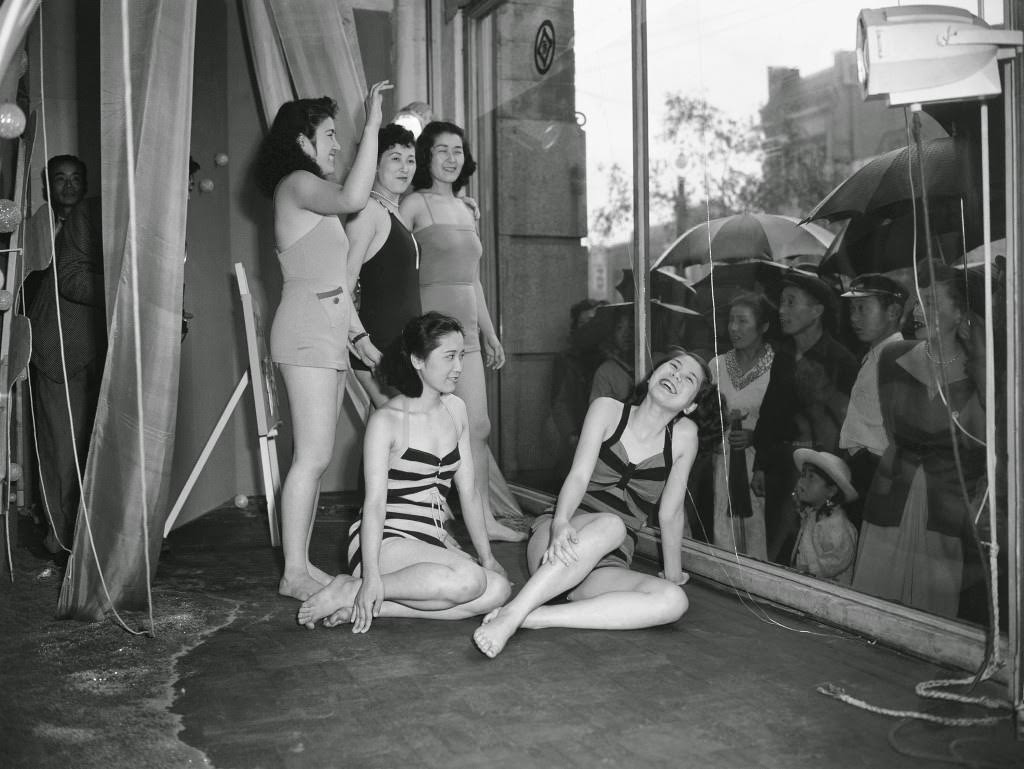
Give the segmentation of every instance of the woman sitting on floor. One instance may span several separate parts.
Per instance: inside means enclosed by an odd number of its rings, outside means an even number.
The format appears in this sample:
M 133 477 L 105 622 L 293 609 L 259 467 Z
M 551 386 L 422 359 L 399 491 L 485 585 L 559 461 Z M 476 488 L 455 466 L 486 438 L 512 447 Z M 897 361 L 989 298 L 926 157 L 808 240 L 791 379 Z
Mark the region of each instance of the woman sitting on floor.
M 678 352 L 655 369 L 626 404 L 604 396 L 594 401 L 588 410 L 571 469 L 561 489 L 553 515 L 545 514 L 536 519 L 527 550 L 528 567 L 532 575 L 514 600 L 488 615 L 474 634 L 475 645 L 487 656 L 495 657 L 519 628 L 561 627 L 601 629 L 637 629 L 675 622 L 688 610 L 688 600 L 681 587 L 689 577 L 680 567 L 686 485 L 698 446 L 697 422 L 682 418 L 702 406 L 702 417 L 718 405 L 706 363 L 690 353 Z M 664 559 L 664 579 L 630 570 L 638 532 L 656 510 L 661 530 Z M 569 590 L 567 603 L 544 605 Z
M 442 619 L 461 619 L 487 613 L 508 599 L 510 587 L 503 568 L 492 555 L 470 460 L 468 419 L 464 402 L 452 393 L 462 370 L 464 339 L 461 326 L 455 319 L 433 311 L 409 321 L 398 339 L 386 350 L 379 369 L 386 383 L 401 393 L 371 415 L 364 442 L 365 496 L 361 517 L 350 527 L 348 553 L 351 576 L 341 575 L 301 605 L 296 619 L 311 629 L 323 617 L 328 627 L 352 621 L 354 632 L 366 632 L 376 616 Z M 463 516 L 480 563 L 463 551 L 447 531 L 445 498 L 453 478 L 459 492 Z

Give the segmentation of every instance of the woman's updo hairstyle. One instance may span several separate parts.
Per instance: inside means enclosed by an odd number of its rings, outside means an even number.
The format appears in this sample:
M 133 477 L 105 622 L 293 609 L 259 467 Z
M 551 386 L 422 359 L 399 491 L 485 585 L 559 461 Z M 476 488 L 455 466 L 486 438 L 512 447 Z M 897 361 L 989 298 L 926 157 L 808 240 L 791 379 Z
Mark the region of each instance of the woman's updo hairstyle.
M 702 384 L 693 401 L 695 408 L 688 414 L 682 411 L 676 415 L 674 422 L 686 416 L 697 425 L 699 446 L 701 450 L 712 447 L 716 440 L 720 440 L 722 425 L 722 414 L 726 406 L 724 398 L 713 381 L 708 363 L 699 355 L 679 347 L 671 347 L 664 355 L 658 358 L 646 376 L 635 388 L 630 403 L 637 406 L 647 395 L 651 378 L 656 369 L 673 358 L 684 356 L 698 362 L 702 376 Z
M 431 352 L 439 346 L 441 338 L 453 332 L 464 333 L 461 323 L 456 318 L 432 311 L 410 320 L 405 326 L 402 333 L 386 349 L 378 366 L 378 376 L 384 385 L 392 387 L 408 397 L 419 397 L 423 390 L 422 380 L 411 362 L 411 356 L 425 360 Z
M 302 150 L 297 141 L 300 134 L 313 142 L 318 125 L 328 118 L 333 119 L 337 112 L 337 103 L 328 96 L 316 98 L 306 98 L 287 102 L 280 107 L 268 132 L 261 143 L 255 162 L 255 174 L 257 185 L 266 196 L 272 197 L 279 181 L 296 170 L 306 170 L 318 176 L 324 177 L 317 163 Z
M 427 189 L 432 186 L 433 180 L 430 171 L 432 152 L 438 136 L 447 133 L 456 135 L 462 140 L 464 160 L 462 170 L 452 185 L 453 192 L 457 193 L 467 184 L 469 179 L 475 172 L 477 166 L 462 128 L 453 123 L 444 121 L 435 121 L 427 124 L 417 139 L 416 144 L 416 154 L 417 168 L 413 178 L 412 187 L 416 190 Z

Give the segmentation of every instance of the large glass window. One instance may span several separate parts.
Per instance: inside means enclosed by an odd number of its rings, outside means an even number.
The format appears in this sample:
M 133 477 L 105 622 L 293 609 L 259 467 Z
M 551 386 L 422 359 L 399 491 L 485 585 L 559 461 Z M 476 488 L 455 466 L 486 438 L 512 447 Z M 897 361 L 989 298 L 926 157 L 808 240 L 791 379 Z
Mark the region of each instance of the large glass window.
M 635 363 L 680 345 L 707 358 L 722 395 L 723 415 L 707 428 L 689 481 L 687 536 L 734 559 L 752 559 L 947 618 L 980 625 L 989 621 L 989 543 L 1005 538 L 1005 478 L 999 481 L 994 527 L 985 500 L 991 477 L 985 446 L 1005 452 L 1005 396 L 987 389 L 986 371 L 1004 371 L 1005 225 L 1002 109 L 998 98 L 989 111 L 991 194 L 982 194 L 981 107 L 977 100 L 929 106 L 917 113 L 862 98 L 855 51 L 859 2 L 768 4 L 747 0 L 647 2 L 650 217 L 636 222 L 633 201 L 633 112 L 630 4 L 619 0 L 583 0 L 552 6 L 499 6 L 491 16 L 495 58 L 494 154 L 498 303 L 510 366 L 502 376 L 498 427 L 502 462 L 513 481 L 555 492 L 568 471 L 587 404 L 601 394 L 625 400 L 639 377 Z M 991 294 L 985 292 L 983 211 L 987 204 L 992 222 L 988 251 L 995 276 Z M 637 271 L 633 244 L 636 227 L 649 232 L 650 262 Z M 637 335 L 632 301 L 646 292 L 650 336 Z M 997 559 L 997 582 L 1005 585 L 1005 562 Z M 976 2 L 953 3 L 975 13 Z

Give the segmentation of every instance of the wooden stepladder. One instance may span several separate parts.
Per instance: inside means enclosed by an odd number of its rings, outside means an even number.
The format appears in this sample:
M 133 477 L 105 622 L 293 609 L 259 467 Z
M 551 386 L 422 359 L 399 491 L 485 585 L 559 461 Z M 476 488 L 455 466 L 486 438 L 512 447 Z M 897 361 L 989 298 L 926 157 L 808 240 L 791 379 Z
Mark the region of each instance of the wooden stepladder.
M 243 374 L 222 413 L 165 523 L 165 536 L 169 533 L 185 501 L 246 389 L 251 382 L 255 408 L 271 546 L 280 547 L 280 530 L 277 503 L 281 489 L 281 483 L 276 442 L 280 421 L 276 383 L 273 366 L 268 352 L 258 304 L 250 292 L 244 265 L 236 262 L 235 269 L 242 306 L 249 366 Z
M 277 503 L 281 489 L 281 482 L 276 443 L 277 429 L 281 422 L 279 412 L 275 372 L 267 347 L 259 306 L 250 292 L 244 265 L 240 262 L 234 264 L 242 304 L 251 381 L 254 399 L 267 510 L 272 546 L 280 546 L 280 533 Z

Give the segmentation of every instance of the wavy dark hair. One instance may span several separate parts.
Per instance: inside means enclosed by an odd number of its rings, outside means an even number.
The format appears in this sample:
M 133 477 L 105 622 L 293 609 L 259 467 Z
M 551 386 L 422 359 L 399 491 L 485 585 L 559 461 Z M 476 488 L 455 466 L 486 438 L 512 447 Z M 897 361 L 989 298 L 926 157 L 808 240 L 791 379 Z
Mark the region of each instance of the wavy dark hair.
M 272 197 L 279 181 L 296 170 L 305 170 L 323 178 L 323 174 L 315 161 L 303 152 L 297 141 L 298 135 L 303 135 L 313 142 L 317 127 L 328 118 L 333 119 L 337 113 L 337 103 L 328 96 L 317 98 L 307 98 L 287 102 L 280 107 L 268 132 L 261 143 L 255 162 L 255 176 L 258 187 L 267 197 Z
M 437 312 L 431 311 L 408 321 L 401 334 L 386 348 L 378 367 L 378 377 L 384 385 L 392 387 L 408 397 L 419 397 L 423 391 L 422 381 L 411 361 L 412 355 L 425 360 L 430 353 L 440 345 L 441 337 L 454 332 L 464 334 L 463 327 L 457 319 Z
M 434 183 L 430 171 L 431 153 L 438 136 L 445 133 L 456 134 L 463 142 L 464 163 L 461 172 L 453 184 L 453 190 L 456 194 L 467 184 L 469 179 L 475 172 L 477 166 L 472 154 L 463 129 L 453 123 L 444 121 L 433 121 L 425 126 L 416 143 L 416 153 L 417 167 L 412 184 L 414 190 L 428 189 Z
M 377 163 L 379 164 L 381 158 L 385 152 L 396 146 L 406 147 L 416 149 L 416 139 L 411 131 L 400 125 L 393 123 L 389 123 L 381 128 L 378 133 Z
M 695 423 L 698 429 L 698 442 L 700 451 L 711 448 L 716 440 L 720 439 L 722 426 L 722 414 L 726 408 L 725 401 L 717 386 L 713 381 L 708 363 L 699 355 L 680 347 L 671 347 L 664 355 L 659 357 L 643 380 L 636 385 L 630 400 L 631 405 L 639 405 L 648 394 L 650 377 L 662 365 L 675 357 L 684 356 L 691 358 L 699 364 L 703 379 L 701 386 L 693 401 L 697 407 L 688 414 L 680 411 L 672 421 L 677 421 L 685 416 Z

